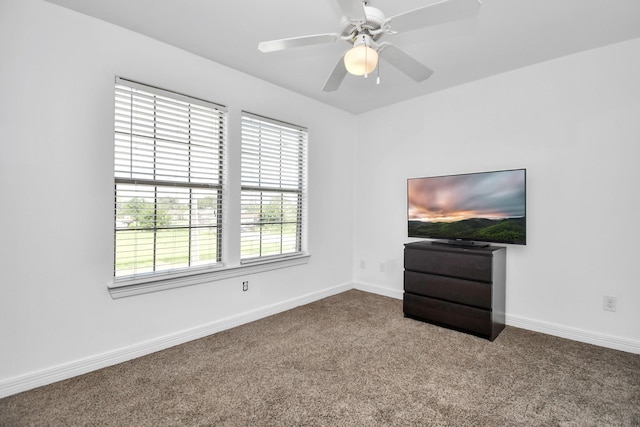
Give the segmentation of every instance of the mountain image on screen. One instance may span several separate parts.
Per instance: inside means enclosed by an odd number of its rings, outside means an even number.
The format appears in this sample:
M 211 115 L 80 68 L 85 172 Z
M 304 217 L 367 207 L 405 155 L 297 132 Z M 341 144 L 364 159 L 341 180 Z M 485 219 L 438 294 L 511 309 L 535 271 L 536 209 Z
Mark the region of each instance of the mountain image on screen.
M 520 169 L 457 175 L 408 179 L 408 237 L 417 237 L 454 240 L 471 240 L 501 243 L 526 244 L 526 169 Z

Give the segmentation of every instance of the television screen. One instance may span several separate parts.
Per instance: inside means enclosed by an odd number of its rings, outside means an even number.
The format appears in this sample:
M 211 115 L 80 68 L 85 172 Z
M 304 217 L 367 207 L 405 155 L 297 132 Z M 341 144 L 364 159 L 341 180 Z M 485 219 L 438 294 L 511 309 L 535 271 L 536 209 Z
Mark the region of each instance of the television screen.
M 518 169 L 444 176 L 409 178 L 407 184 L 408 218 L 408 237 L 444 239 L 450 243 L 483 242 L 517 244 L 526 245 L 526 169 Z

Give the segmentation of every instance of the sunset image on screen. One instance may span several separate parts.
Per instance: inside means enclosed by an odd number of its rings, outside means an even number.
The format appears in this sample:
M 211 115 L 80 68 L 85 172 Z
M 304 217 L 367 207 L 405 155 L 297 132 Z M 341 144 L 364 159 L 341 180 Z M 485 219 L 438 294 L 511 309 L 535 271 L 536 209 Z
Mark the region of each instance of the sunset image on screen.
M 522 171 L 506 171 L 499 174 L 481 174 L 461 175 L 410 180 L 408 184 L 409 212 L 409 219 L 422 221 L 443 222 L 452 222 L 470 218 L 487 218 L 492 219 L 520 217 L 524 216 L 524 187 L 522 182 L 524 178 Z
M 524 220 L 526 212 L 525 177 L 525 170 L 510 170 L 496 172 L 409 179 L 407 192 L 408 204 L 409 236 L 481 239 L 492 241 L 507 240 L 524 240 Z M 458 223 L 457 227 L 451 225 Z

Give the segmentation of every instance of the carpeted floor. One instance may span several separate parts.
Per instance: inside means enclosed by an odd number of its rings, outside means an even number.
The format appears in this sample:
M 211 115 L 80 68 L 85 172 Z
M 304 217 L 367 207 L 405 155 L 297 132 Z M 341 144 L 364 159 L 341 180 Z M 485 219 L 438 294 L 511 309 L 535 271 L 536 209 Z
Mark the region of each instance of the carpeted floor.
M 135 360 L 0 400 L 0 426 L 42 425 L 51 426 L 90 425 L 138 426 L 179 425 L 280 426 L 284 425 L 367 426 L 469 425 L 478 426 L 640 426 L 640 356 L 509 327 L 493 342 L 402 317 L 402 301 L 357 291 L 351 291 Z

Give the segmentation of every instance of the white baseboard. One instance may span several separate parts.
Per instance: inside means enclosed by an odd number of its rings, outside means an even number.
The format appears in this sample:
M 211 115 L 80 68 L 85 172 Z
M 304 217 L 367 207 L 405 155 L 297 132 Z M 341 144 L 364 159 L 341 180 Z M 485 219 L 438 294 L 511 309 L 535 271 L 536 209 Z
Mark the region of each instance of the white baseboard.
M 507 325 L 568 339 L 617 350 L 638 354 L 640 354 L 640 341 L 610 335 L 581 329 L 537 320 L 515 315 L 506 314 L 506 323 Z
M 402 300 L 403 291 L 359 282 L 344 284 L 277 303 L 176 333 L 143 342 L 130 346 L 11 378 L 0 381 L 0 398 L 8 396 L 120 363 L 235 327 L 337 294 L 354 289 Z M 613 349 L 640 354 L 640 342 L 632 340 L 555 324 L 507 314 L 506 324 L 512 326 Z
M 640 341 L 633 340 L 566 326 L 532 319 L 519 316 L 506 314 L 506 324 L 512 326 L 559 337 L 612 349 L 638 354 L 640 354 Z M 361 282 L 354 282 L 354 288 L 360 290 L 372 293 L 399 299 L 403 299 L 403 291 L 391 289 Z
M 353 288 L 359 290 L 371 293 L 389 297 L 397 299 L 403 299 L 403 290 L 397 290 L 379 286 L 365 283 L 361 282 L 353 282 Z
M 33 372 L 0 381 L 0 399 L 11 395 L 70 378 L 146 355 L 248 323 L 334 295 L 353 289 L 353 285 L 349 282 L 331 288 L 297 297 L 275 304 L 267 306 L 186 330 L 150 340 L 126 347 Z

